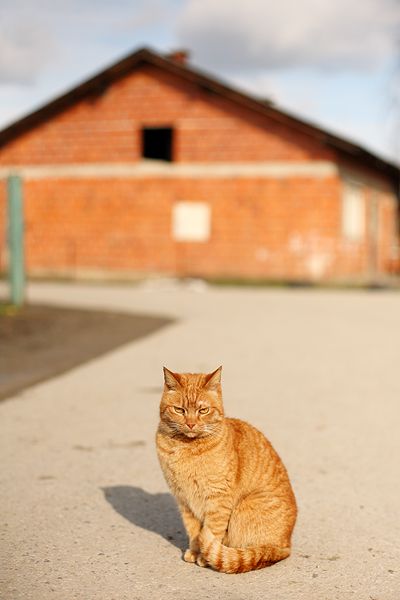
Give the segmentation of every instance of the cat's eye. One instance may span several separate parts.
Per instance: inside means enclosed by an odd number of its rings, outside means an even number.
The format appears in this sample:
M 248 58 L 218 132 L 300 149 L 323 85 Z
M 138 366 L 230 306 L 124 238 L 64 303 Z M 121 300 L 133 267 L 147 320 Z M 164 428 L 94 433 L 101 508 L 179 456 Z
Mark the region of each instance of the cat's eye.
M 179 414 L 183 414 L 185 413 L 185 409 L 181 407 L 174 406 L 174 408 L 173 406 L 175 412 Z
M 206 414 L 208 413 L 210 409 L 207 407 L 205 407 L 201 409 L 200 408 L 198 412 L 201 414 Z

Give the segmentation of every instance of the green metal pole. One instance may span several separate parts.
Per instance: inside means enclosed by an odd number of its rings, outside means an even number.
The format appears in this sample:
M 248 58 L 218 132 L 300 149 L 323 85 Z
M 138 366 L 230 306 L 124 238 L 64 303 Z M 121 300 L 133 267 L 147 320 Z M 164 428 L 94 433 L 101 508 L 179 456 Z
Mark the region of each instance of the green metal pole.
M 23 209 L 22 186 L 21 178 L 16 175 L 10 175 L 7 182 L 8 198 L 8 234 L 9 256 L 9 274 L 11 297 L 11 301 L 15 306 L 20 306 L 24 303 L 25 291 L 24 245 L 23 242 Z

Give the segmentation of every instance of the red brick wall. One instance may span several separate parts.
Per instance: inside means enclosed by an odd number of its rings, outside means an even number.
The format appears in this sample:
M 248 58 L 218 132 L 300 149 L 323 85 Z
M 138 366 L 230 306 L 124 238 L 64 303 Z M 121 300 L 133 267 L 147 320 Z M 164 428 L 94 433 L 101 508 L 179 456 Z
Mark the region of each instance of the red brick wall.
M 363 237 L 358 241 L 352 241 L 345 238 L 342 233 L 339 244 L 338 259 L 336 265 L 336 273 L 344 278 L 358 273 L 362 276 L 373 278 L 375 274 L 389 273 L 393 271 L 392 266 L 398 254 L 399 244 L 397 225 L 398 221 L 397 204 L 394 194 L 389 187 L 378 184 L 374 185 L 370 182 L 363 180 L 362 175 L 359 180 L 365 203 L 365 231 Z
M 393 193 L 381 191 L 378 194 L 378 227 L 377 246 L 376 251 L 377 257 L 376 261 L 377 265 L 377 270 L 380 272 L 400 273 L 399 235 L 398 220 L 398 207 L 393 198 Z
M 341 181 L 335 177 L 316 179 L 311 178 L 271 179 L 205 179 L 199 180 L 165 179 L 155 182 L 144 179 L 66 180 L 39 180 L 25 182 L 25 212 L 27 265 L 30 273 L 77 274 L 94 271 L 132 274 L 159 273 L 185 275 L 320 280 L 369 274 L 367 233 L 361 242 L 349 242 L 343 239 L 341 228 Z M 211 236 L 208 242 L 176 242 L 171 233 L 172 208 L 175 202 L 183 199 L 210 203 L 212 216 Z M 390 235 L 393 223 L 390 213 L 393 209 L 392 200 L 382 197 L 379 209 L 382 213 L 380 229 L 379 268 L 384 271 L 392 249 Z
M 27 265 L 30 273 L 76 274 L 93 270 L 131 274 L 152 272 L 183 275 L 259 277 L 287 279 L 325 279 L 364 276 L 371 270 L 371 255 L 367 228 L 362 241 L 350 242 L 342 237 L 342 183 L 339 176 L 266 178 L 262 177 L 216 178 L 163 178 L 159 175 L 154 178 L 60 178 L 26 180 L 24 185 Z M 140 128 L 144 125 L 172 125 L 175 129 L 175 159 L 179 163 L 288 161 L 294 163 L 316 160 L 338 161 L 335 154 L 308 136 L 247 111 L 149 66 L 117 82 L 102 94 L 81 102 L 0 149 L 0 165 L 47 165 L 74 163 L 134 163 L 140 160 Z M 174 203 L 181 200 L 207 202 L 212 210 L 211 239 L 207 242 L 175 242 L 171 234 L 171 214 Z M 396 203 L 386 183 L 383 179 L 378 184 L 379 231 L 376 264 L 379 271 L 386 272 L 393 255 Z M 0 182 L 0 269 L 5 267 L 4 238 L 5 204 L 4 181 Z M 364 184 L 366 218 L 367 222 L 371 194 L 370 173 L 360 171 Z
M 174 151 L 176 162 L 293 160 L 328 159 L 334 156 L 309 136 L 294 131 L 273 121 L 267 123 L 265 118 L 238 107 L 232 103 L 185 82 L 172 75 L 146 67 L 115 83 L 101 95 L 89 97 L 10 143 L 4 149 L 0 149 L 0 164 L 37 164 L 111 162 L 136 162 L 141 158 L 140 135 L 142 126 L 171 125 L 176 128 Z

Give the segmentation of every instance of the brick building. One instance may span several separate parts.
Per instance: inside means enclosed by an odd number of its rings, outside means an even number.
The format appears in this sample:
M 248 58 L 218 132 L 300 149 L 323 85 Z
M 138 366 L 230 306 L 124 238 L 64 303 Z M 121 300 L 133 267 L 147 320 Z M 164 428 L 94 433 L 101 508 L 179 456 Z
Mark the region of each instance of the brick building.
M 398 168 L 358 146 L 257 99 L 233 89 L 187 65 L 183 52 L 165 57 L 144 48 L 0 132 L 0 268 L 5 270 L 5 220 L 6 178 L 10 172 L 19 173 L 24 180 L 26 261 L 30 275 L 127 277 L 154 274 L 305 280 L 365 279 L 390 272 L 398 256 Z

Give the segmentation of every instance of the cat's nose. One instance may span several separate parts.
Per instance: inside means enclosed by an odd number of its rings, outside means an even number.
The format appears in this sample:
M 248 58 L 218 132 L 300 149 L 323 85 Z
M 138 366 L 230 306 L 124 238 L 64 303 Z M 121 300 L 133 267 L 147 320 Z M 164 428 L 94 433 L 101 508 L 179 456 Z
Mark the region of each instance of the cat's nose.
M 195 425 L 195 423 L 186 423 L 189 428 L 192 429 L 193 429 L 193 428 Z

